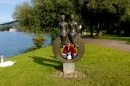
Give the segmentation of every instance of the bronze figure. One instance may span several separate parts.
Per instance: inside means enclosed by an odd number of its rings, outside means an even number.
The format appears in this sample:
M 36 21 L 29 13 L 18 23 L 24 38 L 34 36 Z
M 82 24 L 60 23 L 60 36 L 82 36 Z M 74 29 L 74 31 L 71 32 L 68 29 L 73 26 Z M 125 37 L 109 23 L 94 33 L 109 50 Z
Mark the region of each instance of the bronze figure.
M 69 32 L 68 37 L 70 41 L 74 46 L 75 47 L 79 48 L 78 47 L 80 46 L 76 45 L 75 41 L 75 37 L 78 36 L 78 31 L 77 33 L 78 27 L 77 22 L 74 21 L 74 15 L 72 14 L 70 15 L 71 19 L 71 22 L 69 24 Z
M 60 33 L 61 45 L 57 47 L 59 47 L 60 48 L 64 46 L 62 45 L 64 45 L 67 38 L 68 32 L 68 23 L 64 21 L 65 17 L 64 15 L 61 15 L 62 22 L 60 24 L 59 22 Z

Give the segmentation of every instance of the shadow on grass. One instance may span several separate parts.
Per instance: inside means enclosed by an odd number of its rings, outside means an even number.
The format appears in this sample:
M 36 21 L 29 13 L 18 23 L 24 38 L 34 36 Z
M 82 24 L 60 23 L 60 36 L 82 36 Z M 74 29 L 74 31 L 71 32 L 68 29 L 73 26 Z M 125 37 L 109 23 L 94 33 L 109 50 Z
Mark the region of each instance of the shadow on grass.
M 62 63 L 58 61 L 50 59 L 44 58 L 44 57 L 30 56 L 30 58 L 34 59 L 34 62 L 39 64 L 42 65 L 48 66 L 56 68 L 61 68 L 62 67 Z M 52 56 L 51 55 L 51 57 L 52 57 Z

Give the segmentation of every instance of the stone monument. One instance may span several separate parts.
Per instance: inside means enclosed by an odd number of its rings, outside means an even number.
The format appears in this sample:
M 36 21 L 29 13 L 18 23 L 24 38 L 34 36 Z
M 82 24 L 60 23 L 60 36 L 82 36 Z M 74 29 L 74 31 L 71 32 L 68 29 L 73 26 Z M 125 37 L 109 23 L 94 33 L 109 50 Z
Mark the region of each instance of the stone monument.
M 72 15 L 70 16 L 71 20 L 71 22 L 67 23 L 68 22 L 64 22 L 65 16 L 63 15 L 60 17 L 62 18 L 62 22 L 60 23 L 59 24 L 59 29 L 60 29 L 59 33 L 60 31 L 59 35 L 60 33 L 59 37 L 58 37 L 54 40 L 53 44 L 52 48 L 53 46 L 53 52 L 56 57 L 59 61 L 63 62 L 63 73 L 65 74 L 69 74 L 74 73 L 75 69 L 75 62 L 81 59 L 84 54 L 85 49 L 85 45 L 82 40 L 78 35 L 77 29 L 78 31 L 78 26 L 76 22 L 74 20 L 74 15 Z M 67 42 L 71 42 L 69 43 L 73 44 L 74 47 L 77 52 L 76 51 L 76 56 L 73 58 L 68 59 L 63 57 L 62 53 L 63 47 Z

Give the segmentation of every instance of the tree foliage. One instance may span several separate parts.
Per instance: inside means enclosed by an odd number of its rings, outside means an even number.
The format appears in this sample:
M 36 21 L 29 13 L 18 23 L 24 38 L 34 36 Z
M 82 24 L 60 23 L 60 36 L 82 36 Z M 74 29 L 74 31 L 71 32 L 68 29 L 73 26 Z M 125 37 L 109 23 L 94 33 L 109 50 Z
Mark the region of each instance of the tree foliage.
M 84 20 L 90 22 L 88 23 L 95 25 L 93 24 L 98 24 L 98 28 L 97 35 L 101 36 L 101 33 L 100 33 L 102 30 L 104 26 L 104 24 L 109 23 L 113 23 L 118 22 L 124 20 L 125 20 L 126 16 L 128 13 L 128 9 L 130 5 L 127 3 L 130 3 L 130 1 L 128 0 L 88 0 L 90 1 L 86 0 L 82 0 L 80 4 L 82 5 L 81 12 L 82 17 Z
M 57 28 L 58 24 L 60 21 L 60 17 L 63 13 L 66 17 L 68 22 L 69 18 L 69 15 L 76 12 L 72 9 L 74 8 L 73 4 L 71 4 L 69 0 L 32 0 L 30 5 L 28 2 L 24 2 L 23 4 L 16 6 L 15 10 L 13 14 L 14 19 L 18 19 L 20 20 L 19 24 L 19 28 L 18 29 L 23 32 L 30 33 L 46 33 L 44 32 L 49 31 L 51 34 L 52 35 L 56 34 L 55 33 L 51 33 L 51 32 L 56 32 L 52 30 L 55 28 Z M 54 39 L 53 37 L 52 39 Z M 53 43 L 53 40 L 52 41 Z
M 13 16 L 15 19 L 19 19 L 20 21 L 20 28 L 18 28 L 22 31 L 27 32 L 35 32 L 33 33 L 48 30 L 48 27 L 50 30 L 50 27 L 57 27 L 57 26 L 60 21 L 60 16 L 63 14 L 67 16 L 67 17 L 71 14 L 75 12 L 73 9 L 73 5 L 68 1 L 70 0 L 32 0 L 32 4 L 31 5 L 27 2 L 23 3 L 22 5 L 16 6 L 15 11 L 13 15 Z
M 79 22 L 85 25 L 84 21 L 88 23 L 86 24 L 89 24 L 91 29 L 92 29 L 92 26 L 96 25 L 97 27 L 97 35 L 101 36 L 102 34 L 102 30 L 103 30 L 105 25 L 109 25 L 109 26 L 114 23 L 120 24 L 120 22 L 124 22 L 126 20 L 130 13 L 130 0 L 31 0 L 31 4 L 27 2 L 24 3 L 18 6 L 16 6 L 15 11 L 13 15 L 15 19 L 19 19 L 20 21 L 20 25 L 19 29 L 22 31 L 26 32 L 30 32 L 37 33 L 47 31 L 52 32 L 53 28 L 57 28 L 58 24 L 60 21 L 60 17 L 63 13 L 66 17 L 66 21 L 68 22 L 69 20 L 70 14 L 74 14 L 76 16 L 76 20 L 79 24 Z

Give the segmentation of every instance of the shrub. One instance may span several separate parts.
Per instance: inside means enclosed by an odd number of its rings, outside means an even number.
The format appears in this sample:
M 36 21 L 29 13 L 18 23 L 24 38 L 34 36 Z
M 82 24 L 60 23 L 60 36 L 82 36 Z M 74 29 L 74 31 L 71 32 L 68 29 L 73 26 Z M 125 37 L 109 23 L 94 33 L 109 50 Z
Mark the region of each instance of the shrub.
M 50 37 L 51 40 L 51 43 L 53 43 L 53 41 L 57 38 L 58 34 L 58 28 L 55 28 L 51 30 L 50 35 L 51 39 Z
M 35 46 L 33 46 L 30 48 L 29 49 L 30 51 L 35 50 L 41 48 L 42 48 L 42 46 L 46 40 L 41 34 L 36 33 L 36 37 L 35 37 L 32 39 Z
M 33 46 L 29 48 L 29 51 L 32 51 L 38 49 L 36 46 Z

